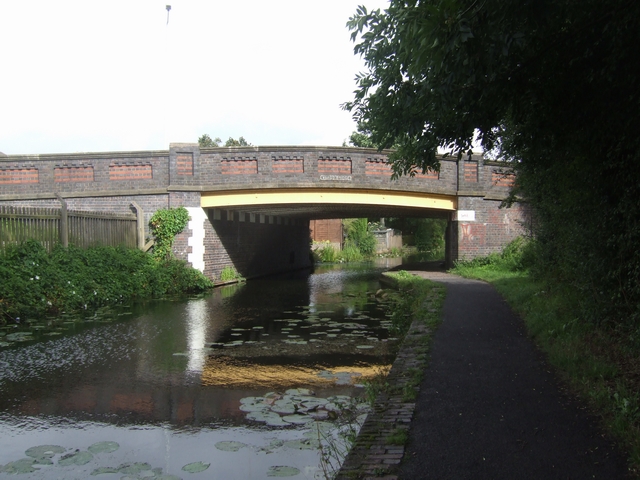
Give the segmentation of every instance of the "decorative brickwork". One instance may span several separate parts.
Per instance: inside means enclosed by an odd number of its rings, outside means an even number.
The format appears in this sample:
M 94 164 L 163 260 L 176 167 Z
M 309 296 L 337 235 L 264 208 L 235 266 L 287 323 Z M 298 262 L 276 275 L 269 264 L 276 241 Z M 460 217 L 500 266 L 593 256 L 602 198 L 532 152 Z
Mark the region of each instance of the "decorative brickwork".
M 474 162 L 463 162 L 464 174 L 464 181 L 471 183 L 478 183 L 478 164 Z
M 496 186 L 503 187 L 512 187 L 515 183 L 515 175 L 511 173 L 507 173 L 499 171 L 492 171 L 492 184 Z
M 94 182 L 94 170 L 93 166 L 61 166 L 54 168 L 54 180 L 56 183 L 67 182 Z
M 350 175 L 352 172 L 352 164 L 350 159 L 340 159 L 318 158 L 318 173 L 323 174 L 335 174 Z
M 287 174 L 304 173 L 304 163 L 303 158 L 294 157 L 292 158 L 288 157 L 282 158 L 284 157 L 275 158 L 277 157 L 272 157 L 272 172 L 275 174 Z
M 257 159 L 247 157 L 245 158 L 230 158 L 232 159 L 223 158 L 221 162 L 221 173 L 224 175 L 236 175 L 257 174 L 258 170 Z
M 414 175 L 414 178 L 422 179 L 437 180 L 439 179 L 439 172 L 434 170 L 429 169 L 424 173 L 422 173 L 422 170 L 416 167 L 413 171 Z
M 189 152 L 190 153 L 178 153 L 176 157 L 177 162 L 176 166 L 177 174 L 180 175 L 193 175 L 193 153 Z
M 39 183 L 39 173 L 37 168 L 9 168 L 9 169 L 0 169 L 0 184 L 22 184 Z
M 128 164 L 120 165 L 116 164 L 109 166 L 109 178 L 111 181 L 126 180 L 137 180 L 152 179 L 153 177 L 152 165 L 148 164 L 134 164 L 132 165 Z
M 390 165 L 381 159 L 367 159 L 365 162 L 365 175 L 371 175 L 386 176 L 390 177 L 393 173 Z

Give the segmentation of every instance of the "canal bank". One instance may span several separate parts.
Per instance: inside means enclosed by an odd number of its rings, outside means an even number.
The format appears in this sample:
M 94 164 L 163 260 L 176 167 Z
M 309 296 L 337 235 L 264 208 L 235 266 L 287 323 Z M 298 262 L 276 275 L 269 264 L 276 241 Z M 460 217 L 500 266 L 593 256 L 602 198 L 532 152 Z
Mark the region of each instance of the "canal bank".
M 438 479 L 555 478 L 561 479 L 601 478 L 614 479 L 629 478 L 625 455 L 598 429 L 598 419 L 591 416 L 580 402 L 559 387 L 558 380 L 528 337 L 523 324 L 489 284 L 449 275 L 431 265 L 404 268 L 412 273 L 446 285 L 447 294 L 442 313 L 442 324 L 434 335 L 428 361 L 415 402 L 399 402 L 396 396 L 380 395 L 337 479 Z M 392 368 L 388 384 L 407 380 L 406 372 L 421 361 L 420 353 L 416 354 L 413 337 L 432 333 L 419 331 L 415 321 Z M 403 445 L 389 443 L 390 431 L 404 427 L 408 432 Z

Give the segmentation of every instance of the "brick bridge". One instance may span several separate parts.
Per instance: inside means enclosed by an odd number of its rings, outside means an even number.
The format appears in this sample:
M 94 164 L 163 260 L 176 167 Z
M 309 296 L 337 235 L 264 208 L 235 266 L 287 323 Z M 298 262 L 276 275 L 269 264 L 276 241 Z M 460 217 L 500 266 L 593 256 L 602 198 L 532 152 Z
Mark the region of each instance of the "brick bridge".
M 309 223 L 310 219 L 365 217 L 430 217 L 447 219 L 447 262 L 495 252 L 522 232 L 523 210 L 518 206 L 508 209 L 498 208 L 513 183 L 513 177 L 504 171 L 506 165 L 474 156 L 458 161 L 443 157 L 440 171 L 392 180 L 386 152 L 358 148 L 285 146 L 261 147 L 199 148 L 197 144 L 171 144 L 169 151 L 149 151 L 0 156 L 0 204 L 57 207 L 59 194 L 73 210 L 130 212 L 132 201 L 143 207 L 147 221 L 158 208 L 185 206 L 192 217 L 187 228 L 176 240 L 175 253 L 215 279 L 225 266 L 232 266 L 248 277 L 309 266 Z

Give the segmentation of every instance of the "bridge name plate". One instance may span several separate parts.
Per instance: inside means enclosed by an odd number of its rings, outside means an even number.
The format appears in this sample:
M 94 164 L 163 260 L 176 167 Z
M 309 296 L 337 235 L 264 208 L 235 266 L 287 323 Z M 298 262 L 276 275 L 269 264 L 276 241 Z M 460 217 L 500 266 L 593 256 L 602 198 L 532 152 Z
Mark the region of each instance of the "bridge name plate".
M 348 182 L 352 181 L 352 176 L 350 175 L 320 175 L 320 180 L 323 181 L 348 181 Z

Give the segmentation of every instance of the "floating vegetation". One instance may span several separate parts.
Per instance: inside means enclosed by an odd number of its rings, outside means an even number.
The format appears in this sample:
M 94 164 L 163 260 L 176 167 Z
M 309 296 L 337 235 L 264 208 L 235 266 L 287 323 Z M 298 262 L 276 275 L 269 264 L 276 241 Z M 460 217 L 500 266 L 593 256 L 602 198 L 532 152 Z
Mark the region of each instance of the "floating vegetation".
M 299 475 L 300 471 L 298 468 L 286 466 L 270 466 L 267 472 L 267 477 L 286 477 Z
M 147 463 L 137 462 L 133 463 L 127 463 L 123 464 L 118 467 L 118 472 L 120 473 L 136 475 L 146 471 L 151 471 L 152 469 L 151 465 Z
M 62 456 L 58 462 L 59 465 L 64 466 L 76 465 L 79 466 L 84 465 L 90 462 L 93 458 L 93 454 L 87 451 L 75 451 L 77 452 L 67 454 Z
M 0 466 L 0 472 L 3 472 L 13 474 L 23 474 L 35 472 L 40 469 L 32 467 L 36 461 L 34 458 L 24 458 L 7 464 L 3 467 Z
M 109 467 L 100 467 L 93 470 L 90 475 L 95 476 L 104 474 L 117 473 L 118 473 L 118 469 L 117 468 Z
M 247 444 L 241 442 L 233 441 L 223 441 L 215 443 L 215 446 L 218 450 L 230 452 L 237 452 L 242 448 L 247 447 Z
M 88 447 L 88 451 L 94 454 L 105 453 L 110 453 L 119 450 L 119 444 L 115 442 L 111 441 L 104 441 L 102 442 L 95 443 Z
M 284 394 L 270 392 L 261 397 L 246 397 L 240 400 L 240 410 L 247 412 L 247 419 L 263 423 L 269 426 L 285 426 L 314 424 L 321 420 L 334 419 L 338 418 L 345 409 L 361 411 L 369 406 L 347 395 L 337 395 L 326 398 L 316 397 L 313 391 L 305 388 L 288 389 Z M 346 372 L 335 375 L 336 377 L 347 379 L 351 382 L 352 375 Z M 327 376 L 334 374 L 327 372 Z
M 204 471 L 208 469 L 210 465 L 210 463 L 197 462 L 193 462 L 186 465 L 182 467 L 182 470 L 191 473 L 198 473 Z
M 31 457 L 35 459 L 35 464 L 42 465 L 52 465 L 53 461 L 50 459 L 57 454 L 62 453 L 66 451 L 63 447 L 56 445 L 42 445 L 40 446 L 32 447 L 26 450 L 25 453 L 28 457 Z

